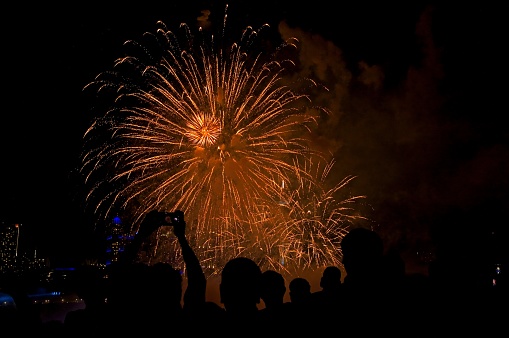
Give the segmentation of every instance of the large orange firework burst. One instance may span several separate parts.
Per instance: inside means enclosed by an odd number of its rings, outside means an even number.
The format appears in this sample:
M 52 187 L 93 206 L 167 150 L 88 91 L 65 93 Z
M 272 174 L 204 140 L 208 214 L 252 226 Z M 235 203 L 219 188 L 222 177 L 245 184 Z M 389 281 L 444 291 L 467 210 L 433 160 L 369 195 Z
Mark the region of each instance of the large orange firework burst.
M 141 41 L 127 40 L 128 55 L 117 59 L 112 70 L 101 73 L 86 88 L 94 89 L 103 112 L 86 131 L 82 171 L 90 188 L 87 199 L 93 207 L 98 220 L 105 220 L 120 212 L 129 219 L 130 231 L 135 231 L 143 216 L 150 210 L 185 211 L 188 238 L 210 275 L 216 273 L 228 259 L 240 255 L 252 257 L 264 268 L 291 271 L 301 267 L 339 265 L 341 254 L 337 245 L 354 217 L 353 207 L 344 208 L 345 204 L 354 202 L 359 196 L 339 201 L 333 196 L 352 179 L 347 179 L 331 189 L 326 189 L 320 176 L 309 169 L 316 163 L 317 169 L 324 157 L 312 146 L 311 129 L 321 114 L 329 113 L 326 107 L 315 107 L 306 91 L 314 81 L 288 80 L 296 65 L 290 57 L 298 52 L 298 42 L 294 39 L 283 42 L 268 54 L 260 38 L 269 25 L 264 25 L 258 30 L 248 27 L 243 31 L 240 40 L 228 45 L 199 29 L 195 36 L 187 24 L 181 24 L 177 33 L 168 30 L 162 21 L 154 33 L 145 33 Z M 182 265 L 178 244 L 163 227 L 159 232 L 152 260 L 163 260 Z M 326 167 L 321 174 L 326 176 L 330 167 Z

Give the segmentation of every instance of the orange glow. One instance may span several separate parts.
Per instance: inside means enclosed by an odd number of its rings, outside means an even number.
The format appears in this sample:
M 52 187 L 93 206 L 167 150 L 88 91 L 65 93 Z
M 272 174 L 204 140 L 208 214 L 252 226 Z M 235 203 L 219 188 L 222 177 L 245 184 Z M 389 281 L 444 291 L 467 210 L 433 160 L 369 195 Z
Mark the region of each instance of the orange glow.
M 158 38 L 162 45 L 153 55 L 164 55 L 154 63 L 146 64 L 146 58 L 131 55 L 117 60 L 115 69 L 101 74 L 85 88 L 97 89 L 98 94 L 111 88 L 117 108 L 108 108 L 102 118 L 94 123 L 85 134 L 91 142 L 83 158 L 83 169 L 91 188 L 88 197 L 96 206 L 96 214 L 106 218 L 120 209 L 132 215 L 134 229 L 149 210 L 183 210 L 186 215 L 189 240 L 211 275 L 233 256 L 244 255 L 253 258 L 265 269 L 288 271 L 295 267 L 337 265 L 341 259 L 339 242 L 353 220 L 363 216 L 352 216 L 353 202 L 362 196 L 339 199 L 336 195 L 354 177 L 349 177 L 333 188 L 326 187 L 323 178 L 327 176 L 333 163 L 322 164 L 324 156 L 309 143 L 311 126 L 317 122 L 316 106 L 304 91 L 313 88 L 314 81 L 290 87 L 281 75 L 296 63 L 291 60 L 278 59 L 278 52 L 268 57 L 250 50 L 265 25 L 257 31 L 250 27 L 244 30 L 241 40 L 223 49 L 215 50 L 213 41 L 202 42 L 196 47 L 189 27 L 185 23 L 180 26 L 188 40 L 178 45 L 174 43 L 179 35 L 168 30 L 160 21 L 161 29 L 143 36 Z M 178 244 L 174 237 L 160 234 L 156 254 L 166 261 L 169 254 L 177 265 L 182 264 Z M 287 56 L 285 48 L 297 49 L 294 38 L 291 43 L 284 43 L 276 50 Z M 100 194 L 104 184 L 107 195 Z M 129 40 L 126 44 L 143 45 Z

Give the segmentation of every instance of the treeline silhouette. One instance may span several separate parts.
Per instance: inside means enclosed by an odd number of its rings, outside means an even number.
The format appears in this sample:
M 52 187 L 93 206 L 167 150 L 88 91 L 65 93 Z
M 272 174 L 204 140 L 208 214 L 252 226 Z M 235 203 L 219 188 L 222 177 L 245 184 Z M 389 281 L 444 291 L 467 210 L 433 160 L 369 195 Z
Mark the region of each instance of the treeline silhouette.
M 224 265 L 220 277 L 219 292 L 220 302 L 206 300 L 207 281 L 197 257 L 186 239 L 184 214 L 178 211 L 181 220 L 172 222 L 174 233 L 181 247 L 187 275 L 187 287 L 183 290 L 183 278 L 180 271 L 165 263 L 148 265 L 136 262 L 136 255 L 145 239 L 161 226 L 169 223 L 165 213 L 154 211 L 147 214 L 137 234 L 118 262 L 109 266 L 107 280 L 93 268 L 82 266 L 76 274 L 76 291 L 85 304 L 84 308 L 67 312 L 64 322 L 42 322 L 21 290 L 23 285 L 13 285 L 5 290 L 15 299 L 16 307 L 1 306 L 1 327 L 17 334 L 35 334 L 41 337 L 150 334 L 177 335 L 217 334 L 221 336 L 278 336 L 282 335 L 305 336 L 313 335 L 350 336 L 386 335 L 411 337 L 422 336 L 476 334 L 486 335 L 497 333 L 507 319 L 507 284 L 501 275 L 496 284 L 479 283 L 477 279 L 457 279 L 453 266 L 443 264 L 439 259 L 431 264 L 428 274 L 407 274 L 404 262 L 396 250 L 385 250 L 383 241 L 377 232 L 362 227 L 351 229 L 341 241 L 345 277 L 338 266 L 324 267 L 320 280 L 320 291 L 312 292 L 308 279 L 299 276 L 287 281 L 281 273 L 273 270 L 264 271 L 252 260 L 246 257 L 235 257 Z M 291 301 L 284 301 L 286 294 Z M 472 271 L 479 267 L 469 266 Z

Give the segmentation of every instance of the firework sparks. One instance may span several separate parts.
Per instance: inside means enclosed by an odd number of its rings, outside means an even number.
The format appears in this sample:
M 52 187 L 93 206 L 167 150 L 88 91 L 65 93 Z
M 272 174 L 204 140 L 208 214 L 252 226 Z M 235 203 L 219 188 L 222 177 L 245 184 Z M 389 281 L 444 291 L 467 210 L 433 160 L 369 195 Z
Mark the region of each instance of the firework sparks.
M 345 187 L 356 177 L 350 175 L 331 187 L 326 181 L 335 162 L 332 160 L 324 165 L 322 160 L 314 162 L 308 159 L 304 164 L 294 163 L 295 169 L 294 181 L 281 185 L 280 200 L 277 207 L 273 205 L 266 207 L 270 211 L 265 219 L 265 224 L 261 227 L 264 231 L 253 243 L 250 252 L 256 255 L 256 260 L 265 269 L 272 269 L 292 275 L 305 268 L 314 268 L 325 267 L 330 265 L 341 266 L 342 255 L 339 249 L 341 241 L 348 231 L 351 225 L 359 221 L 368 219 L 359 213 L 359 201 L 363 200 L 365 196 L 349 194 Z
M 229 259 L 238 255 L 249 256 L 268 266 L 283 268 L 291 261 L 308 265 L 325 262 L 337 263 L 337 239 L 343 235 L 344 210 L 329 202 L 336 189 L 319 193 L 311 203 L 323 210 L 321 215 L 312 210 L 313 217 L 308 217 L 301 193 L 315 191 L 319 184 L 301 163 L 307 163 L 318 154 L 310 141 L 310 129 L 325 108 L 312 106 L 310 98 L 284 76 L 294 65 L 289 55 L 298 47 L 295 40 L 284 42 L 270 56 L 252 47 L 266 25 L 257 30 L 246 28 L 240 40 L 225 48 L 201 30 L 194 36 L 186 23 L 180 25 L 182 36 L 169 30 L 160 22 L 155 33 L 145 33 L 141 42 L 130 40 L 125 43 L 132 53 L 116 60 L 112 71 L 102 73 L 86 87 L 94 90 L 106 108 L 85 133 L 85 139 L 82 171 L 91 187 L 87 199 L 93 206 L 98 219 L 106 219 L 120 210 L 128 214 L 134 230 L 149 210 L 183 210 L 186 215 L 189 239 L 203 263 L 213 271 L 219 268 Z M 166 233 L 160 230 L 158 251 L 179 258 L 178 244 Z M 294 193 L 282 189 L 281 182 L 300 182 Z

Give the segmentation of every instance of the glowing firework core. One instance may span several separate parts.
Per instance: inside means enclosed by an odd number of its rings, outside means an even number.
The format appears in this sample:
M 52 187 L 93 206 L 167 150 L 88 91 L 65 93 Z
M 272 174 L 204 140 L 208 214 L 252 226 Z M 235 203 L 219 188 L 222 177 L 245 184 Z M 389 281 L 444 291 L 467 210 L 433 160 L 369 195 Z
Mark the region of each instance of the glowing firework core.
M 312 106 L 309 95 L 299 92 L 297 84 L 283 77 L 296 63 L 289 59 L 277 59 L 277 52 L 268 57 L 262 53 L 252 53 L 249 49 L 261 32 L 246 28 L 240 41 L 226 49 L 205 38 L 196 40 L 185 23 L 180 26 L 184 33 L 183 41 L 160 21 L 156 34 L 145 33 L 146 44 L 130 40 L 125 44 L 141 52 L 118 59 L 113 72 L 103 72 L 86 87 L 105 94 L 106 112 L 93 123 L 85 135 L 86 139 L 82 170 L 91 186 L 88 197 L 99 219 L 108 218 L 120 211 L 127 215 L 134 229 L 149 210 L 183 210 L 186 216 L 188 238 L 210 273 L 218 271 L 228 259 L 240 255 L 251 257 L 264 268 L 288 271 L 312 266 L 341 265 L 339 243 L 353 219 L 362 217 L 349 215 L 352 205 L 360 196 L 341 199 L 337 195 L 352 178 L 348 178 L 332 188 L 325 188 L 325 180 L 333 164 L 322 165 L 322 154 L 313 148 L 310 135 L 311 125 L 317 122 L 317 109 L 328 110 Z M 161 230 L 157 239 L 156 250 L 146 259 L 170 261 L 174 264 L 181 264 L 178 244 L 169 232 Z M 284 43 L 276 50 L 296 49 L 295 38 L 291 43 Z
M 219 123 L 215 117 L 211 115 L 202 114 L 200 115 L 198 114 L 191 117 L 187 124 L 188 131 L 185 133 L 188 137 L 189 141 L 190 142 L 202 147 L 208 147 L 215 144 L 221 134 L 221 128 Z

